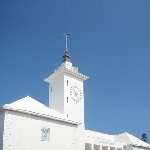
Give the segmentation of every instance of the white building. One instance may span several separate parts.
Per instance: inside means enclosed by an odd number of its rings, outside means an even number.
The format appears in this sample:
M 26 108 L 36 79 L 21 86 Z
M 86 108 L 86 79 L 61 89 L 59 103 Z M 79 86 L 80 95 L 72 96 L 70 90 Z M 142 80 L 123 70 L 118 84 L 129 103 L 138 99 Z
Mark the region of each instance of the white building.
M 42 104 L 36 100 L 28 96 L 22 99 L 13 102 L 13 103 L 4 105 L 0 110 L 0 150 L 150 150 L 150 145 L 138 139 L 129 133 L 125 133 L 117 135 L 109 135 L 93 131 L 85 130 L 84 119 L 84 88 L 83 81 L 87 80 L 88 77 L 78 72 L 78 68 L 74 67 L 70 61 L 70 56 L 68 51 L 66 47 L 65 55 L 63 57 L 63 62 L 49 77 L 44 80 L 49 84 L 49 107 Z

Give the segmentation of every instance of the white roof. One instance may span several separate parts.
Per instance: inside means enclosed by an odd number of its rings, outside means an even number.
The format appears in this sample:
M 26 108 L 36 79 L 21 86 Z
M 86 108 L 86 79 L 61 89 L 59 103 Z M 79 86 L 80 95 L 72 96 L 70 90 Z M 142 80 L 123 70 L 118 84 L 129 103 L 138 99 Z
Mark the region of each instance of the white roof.
M 126 132 L 118 135 L 111 135 L 105 134 L 98 132 L 87 130 L 85 130 L 85 134 L 87 138 L 88 140 L 88 138 L 92 138 L 99 139 L 105 141 L 113 142 L 117 144 L 117 143 L 120 144 L 118 143 L 122 144 L 121 143 L 124 145 L 131 145 L 139 147 L 149 148 L 150 150 L 150 146 L 149 144 L 144 142 L 132 135 Z
M 111 135 L 98 132 L 95 131 L 85 130 L 86 139 L 87 141 L 85 142 L 88 142 L 88 139 L 92 140 L 93 139 L 101 141 L 103 141 L 104 144 L 113 144 L 113 145 L 117 144 L 117 145 L 122 147 L 124 144 L 124 142 L 123 141 L 119 141 L 113 136 L 115 135 Z
M 89 136 L 93 137 L 98 137 L 102 139 L 109 140 L 113 141 L 112 140 L 114 141 L 115 139 L 113 135 L 110 135 L 98 132 L 95 131 L 85 130 L 86 136 L 87 136 L 91 137 Z
M 144 142 L 141 140 L 126 132 L 118 135 L 115 135 L 115 137 L 117 140 L 122 142 L 122 141 L 129 145 L 138 146 L 143 147 L 150 148 L 150 145 L 148 143 Z
M 65 115 L 58 112 L 52 109 L 51 109 L 43 104 L 32 98 L 28 96 L 26 97 L 25 97 L 16 101 L 13 101 L 15 102 L 9 104 L 5 104 L 3 107 L 3 109 L 7 109 L 17 111 L 26 113 L 31 114 L 32 114 L 44 117 L 53 119 L 58 120 L 64 121 L 70 123 L 77 124 L 77 122 L 75 121 L 73 121 L 67 118 Z

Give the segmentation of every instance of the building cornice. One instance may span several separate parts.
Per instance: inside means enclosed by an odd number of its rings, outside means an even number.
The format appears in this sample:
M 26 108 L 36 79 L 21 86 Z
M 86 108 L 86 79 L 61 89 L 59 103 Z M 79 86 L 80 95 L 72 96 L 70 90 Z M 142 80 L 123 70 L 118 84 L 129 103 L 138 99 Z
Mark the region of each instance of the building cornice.
M 6 106 L 5 106 L 1 109 L 0 110 L 0 111 L 5 110 L 7 110 L 17 112 L 28 114 L 36 116 L 41 117 L 48 119 L 49 119 L 62 122 L 74 125 L 76 125 L 76 126 L 81 124 L 81 123 L 71 120 L 67 119 L 69 120 L 62 118 L 50 115 L 44 114 L 39 113 L 26 110 L 19 109 Z
M 87 77 L 87 76 L 83 74 L 78 72 L 78 68 L 77 67 L 73 67 L 72 64 L 73 63 L 68 62 L 64 62 L 63 64 L 54 71 L 55 72 L 43 81 L 48 82 L 52 80 L 58 76 L 63 73 L 66 73 L 71 75 L 83 81 L 88 79 L 90 77 Z

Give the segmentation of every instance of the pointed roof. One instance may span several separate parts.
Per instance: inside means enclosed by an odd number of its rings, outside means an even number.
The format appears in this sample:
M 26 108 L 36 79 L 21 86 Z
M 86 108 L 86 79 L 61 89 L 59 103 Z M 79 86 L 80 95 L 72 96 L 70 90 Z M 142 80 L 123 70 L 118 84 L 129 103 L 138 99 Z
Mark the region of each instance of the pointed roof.
M 21 112 L 29 114 L 31 114 L 39 116 L 48 118 L 56 120 L 58 120 L 70 123 L 77 124 L 77 122 L 70 120 L 64 115 L 52 109 L 51 109 L 43 104 L 32 98 L 28 96 L 26 97 L 25 97 L 16 101 L 13 101 L 15 102 L 9 104 L 5 104 L 3 107 L 3 109 L 11 110 Z
M 150 148 L 150 145 L 147 143 L 146 143 L 132 135 L 126 132 L 118 135 L 115 135 L 115 138 L 120 141 L 123 142 L 124 142 L 129 145 L 138 146 L 143 147 Z

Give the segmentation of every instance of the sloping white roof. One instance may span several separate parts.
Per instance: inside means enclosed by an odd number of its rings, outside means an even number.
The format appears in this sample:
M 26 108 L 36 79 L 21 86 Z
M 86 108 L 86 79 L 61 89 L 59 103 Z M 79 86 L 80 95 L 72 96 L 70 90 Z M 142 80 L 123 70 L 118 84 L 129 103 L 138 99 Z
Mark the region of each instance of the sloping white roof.
M 107 145 L 113 145 L 114 146 L 115 145 L 119 147 L 123 147 L 124 143 L 123 141 L 119 141 L 113 136 L 115 135 L 111 135 L 98 132 L 95 131 L 85 130 L 85 135 L 86 137 L 85 142 L 89 143 L 87 142 L 92 141 L 96 142 L 96 140 L 99 144 L 100 143 Z
M 144 142 L 132 135 L 126 132 L 118 135 L 115 135 L 115 137 L 117 140 L 122 142 L 123 140 L 126 144 L 131 145 L 143 147 L 150 148 L 150 145 L 149 144 Z
M 59 120 L 75 124 L 77 124 L 77 122 L 75 121 L 73 121 L 66 117 L 65 115 L 58 112 L 52 109 L 51 109 L 43 104 L 32 98 L 28 96 L 26 97 L 25 97 L 16 101 L 13 101 L 15 102 L 9 104 L 5 104 L 3 107 L 3 109 L 7 109 L 11 110 L 18 111 L 26 113 L 28 113 L 36 115 L 45 117 L 57 120 Z
M 98 132 L 89 130 L 85 130 L 86 137 L 87 136 L 95 137 L 93 136 L 98 137 L 102 139 L 109 140 L 113 141 L 116 140 L 113 135 L 110 135 Z
M 131 145 L 139 147 L 149 148 L 150 150 L 150 146 L 149 144 L 144 142 L 132 135 L 126 132 L 118 135 L 111 135 L 105 134 L 98 132 L 87 130 L 85 130 L 86 140 L 87 140 L 86 143 L 90 137 L 90 140 L 96 138 L 94 139 L 98 139 L 104 141 L 108 141 L 108 143 L 112 142 L 125 145 Z

